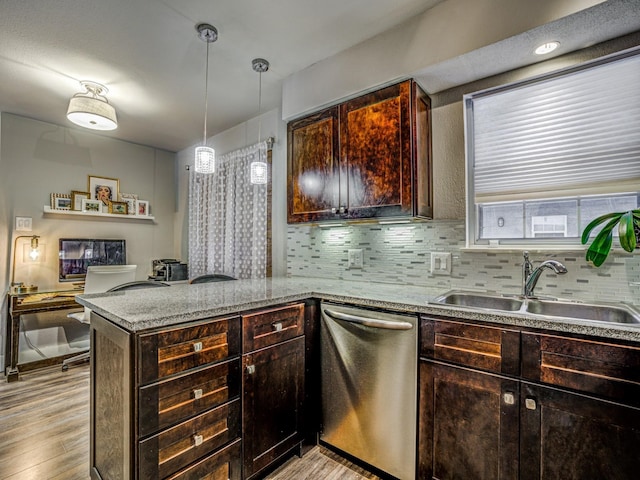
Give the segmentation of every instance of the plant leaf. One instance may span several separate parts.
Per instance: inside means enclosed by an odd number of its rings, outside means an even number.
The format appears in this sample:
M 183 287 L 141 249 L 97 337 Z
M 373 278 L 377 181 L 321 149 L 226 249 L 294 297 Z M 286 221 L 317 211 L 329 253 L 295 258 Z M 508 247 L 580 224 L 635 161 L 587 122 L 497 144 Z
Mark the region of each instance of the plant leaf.
M 633 224 L 633 215 L 632 211 L 627 211 L 629 212 L 624 213 L 620 219 L 619 227 L 618 228 L 620 244 L 623 249 L 628 252 L 632 252 L 636 247 L 636 238 L 634 229 Z
M 612 230 L 618 222 L 619 218 L 616 216 L 609 221 L 596 236 L 587 251 L 585 257 L 587 261 L 592 261 L 595 266 L 600 267 L 608 255 L 612 245 Z
M 600 224 L 607 220 L 612 219 L 618 220 L 623 213 L 613 212 L 614 213 L 609 213 L 598 217 L 591 221 L 585 228 L 582 235 L 581 242 L 583 244 L 587 244 L 591 231 Z

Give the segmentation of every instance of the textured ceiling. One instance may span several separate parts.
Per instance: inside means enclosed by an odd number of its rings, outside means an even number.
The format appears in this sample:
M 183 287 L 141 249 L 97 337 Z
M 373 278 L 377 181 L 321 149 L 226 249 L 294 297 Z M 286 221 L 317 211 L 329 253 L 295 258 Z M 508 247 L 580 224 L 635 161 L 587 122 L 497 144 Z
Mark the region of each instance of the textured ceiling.
M 251 59 L 265 57 L 271 64 L 270 70 L 262 75 L 262 112 L 281 105 L 282 78 L 390 28 L 426 10 L 442 0 L 214 0 L 1 0 L 0 5 L 0 110 L 62 125 L 71 125 L 65 116 L 69 98 L 80 90 L 79 80 L 92 80 L 108 86 L 108 99 L 118 110 L 119 129 L 104 135 L 175 151 L 201 141 L 203 128 L 206 43 L 197 38 L 196 24 L 207 22 L 218 28 L 219 40 L 210 46 L 209 116 L 208 134 L 216 134 L 257 115 L 259 75 L 251 69 Z
M 93 80 L 109 87 L 108 98 L 118 111 L 119 129 L 103 135 L 177 152 L 202 140 L 204 113 L 204 81 L 206 44 L 197 38 L 195 25 L 204 22 L 213 24 L 219 30 L 219 40 L 210 46 L 209 114 L 208 135 L 218 133 L 258 115 L 258 74 L 251 69 L 251 60 L 260 56 L 270 61 L 272 68 L 262 76 L 262 112 L 281 105 L 282 80 L 292 74 L 404 22 L 444 0 L 164 0 L 0 0 L 0 110 L 61 125 L 72 126 L 65 116 L 69 98 L 80 90 L 79 80 Z M 566 48 L 581 48 L 640 28 L 639 13 L 640 0 L 615 0 L 601 3 L 614 6 L 589 9 L 587 13 L 543 26 L 556 34 Z M 549 33 L 540 31 L 525 33 L 460 57 L 452 59 L 413 74 L 432 92 L 516 67 L 510 60 L 525 36 Z

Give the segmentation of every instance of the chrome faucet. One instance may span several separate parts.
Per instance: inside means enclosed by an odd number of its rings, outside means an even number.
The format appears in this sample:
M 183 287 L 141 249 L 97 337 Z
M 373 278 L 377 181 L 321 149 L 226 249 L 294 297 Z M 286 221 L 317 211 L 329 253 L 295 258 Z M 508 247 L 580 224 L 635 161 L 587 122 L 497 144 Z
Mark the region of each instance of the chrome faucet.
M 534 269 L 532 264 L 529 259 L 529 255 L 527 251 L 523 251 L 523 255 L 524 259 L 523 264 L 523 296 L 527 298 L 534 297 L 534 290 L 541 274 L 544 269 L 549 269 L 558 274 L 567 274 L 567 269 L 561 262 L 554 260 L 544 260 L 539 266 Z

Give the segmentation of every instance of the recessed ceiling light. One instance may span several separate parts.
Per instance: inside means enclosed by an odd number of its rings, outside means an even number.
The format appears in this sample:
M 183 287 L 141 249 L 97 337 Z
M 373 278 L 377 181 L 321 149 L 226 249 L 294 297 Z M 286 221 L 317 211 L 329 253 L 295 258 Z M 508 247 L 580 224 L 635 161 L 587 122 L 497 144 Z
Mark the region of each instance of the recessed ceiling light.
M 543 44 L 539 46 L 535 49 L 535 53 L 539 55 L 542 55 L 547 54 L 553 51 L 558 47 L 560 43 L 556 41 L 552 41 Z

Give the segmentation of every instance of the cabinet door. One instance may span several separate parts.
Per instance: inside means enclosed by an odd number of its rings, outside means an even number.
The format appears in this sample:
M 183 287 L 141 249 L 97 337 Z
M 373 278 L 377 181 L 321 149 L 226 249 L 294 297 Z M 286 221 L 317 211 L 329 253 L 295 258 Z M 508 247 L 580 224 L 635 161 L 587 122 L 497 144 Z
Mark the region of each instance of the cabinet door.
M 518 421 L 519 381 L 492 374 L 420 360 L 420 373 L 418 479 L 444 479 L 507 480 L 518 478 Z
M 338 108 L 334 107 L 290 123 L 288 129 L 288 223 L 305 222 L 334 218 L 339 207 L 340 183 L 338 161 Z
M 302 411 L 304 398 L 305 344 L 304 336 L 296 338 L 243 356 L 244 378 L 243 430 L 244 448 L 244 477 L 249 478 L 301 442 Z
M 406 81 L 354 99 L 340 105 L 340 143 L 341 173 L 348 183 L 340 205 L 347 205 L 349 218 L 355 218 L 412 214 L 412 152 L 414 144 L 412 137 L 411 106 L 411 81 Z
M 587 479 L 627 480 L 638 477 L 640 470 L 640 456 L 637 449 L 640 444 L 640 409 L 553 388 L 524 383 L 521 387 L 521 480 L 542 479 L 582 480 Z

